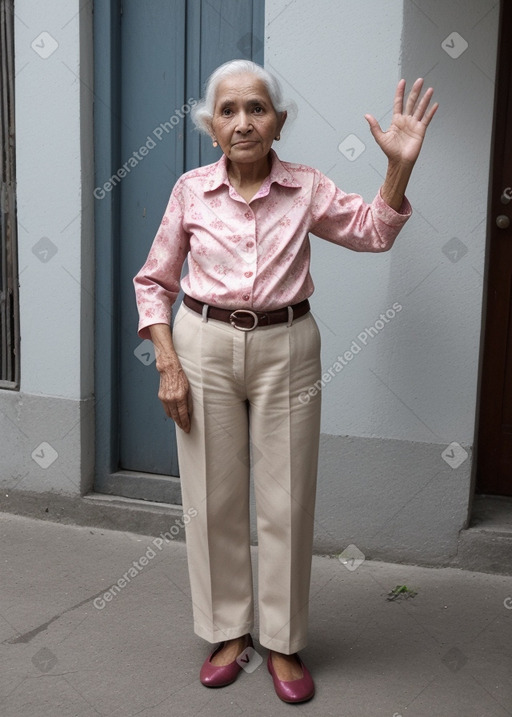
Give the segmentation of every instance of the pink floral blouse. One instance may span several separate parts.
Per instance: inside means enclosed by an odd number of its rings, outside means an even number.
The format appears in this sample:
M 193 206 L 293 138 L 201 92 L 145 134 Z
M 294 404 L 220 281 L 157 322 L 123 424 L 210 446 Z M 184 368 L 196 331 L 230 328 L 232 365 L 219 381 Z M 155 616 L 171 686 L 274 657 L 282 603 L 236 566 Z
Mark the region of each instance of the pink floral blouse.
M 146 262 L 134 278 L 139 318 L 138 333 L 141 338 L 150 338 L 148 326 L 158 323 L 170 324 L 172 306 L 179 294 L 181 270 L 187 257 L 189 273 L 181 280 L 182 291 L 200 301 L 224 308 L 250 308 L 256 310 L 270 310 L 294 304 L 312 295 L 314 286 L 310 273 L 310 245 L 308 233 L 356 251 L 379 252 L 389 250 L 400 230 L 413 212 L 406 198 L 399 213 L 394 210 L 378 194 L 370 205 L 357 194 L 346 194 L 321 172 L 308 166 L 280 161 L 275 152 L 271 150 L 271 172 L 249 204 L 236 191 L 228 180 L 226 155 L 216 163 L 190 171 L 181 176 L 175 185 Z

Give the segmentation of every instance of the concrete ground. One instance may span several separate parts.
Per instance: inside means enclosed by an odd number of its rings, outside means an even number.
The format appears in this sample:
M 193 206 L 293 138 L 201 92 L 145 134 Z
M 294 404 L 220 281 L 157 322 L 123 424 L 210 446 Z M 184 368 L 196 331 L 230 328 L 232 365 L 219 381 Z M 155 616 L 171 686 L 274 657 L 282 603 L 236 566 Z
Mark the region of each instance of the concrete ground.
M 361 565 L 351 554 L 344 565 L 337 557 L 314 557 L 311 595 L 310 644 L 301 654 L 314 677 L 318 692 L 312 702 L 287 706 L 276 697 L 265 661 L 267 652 L 255 640 L 255 649 L 265 659 L 253 672 L 242 672 L 235 684 L 215 691 L 200 685 L 198 671 L 210 647 L 193 633 L 185 545 L 176 540 L 158 547 L 151 536 L 64 525 L 0 513 L 1 552 L 0 572 L 0 716 L 5 717 L 120 717 L 229 716 L 268 717 L 292 714 L 346 717 L 503 717 L 512 713 L 512 577 L 468 572 L 452 568 L 434 569 L 364 561 Z M 418 594 L 388 601 L 389 591 L 401 584 Z M 117 590 L 106 593 L 119 580 Z

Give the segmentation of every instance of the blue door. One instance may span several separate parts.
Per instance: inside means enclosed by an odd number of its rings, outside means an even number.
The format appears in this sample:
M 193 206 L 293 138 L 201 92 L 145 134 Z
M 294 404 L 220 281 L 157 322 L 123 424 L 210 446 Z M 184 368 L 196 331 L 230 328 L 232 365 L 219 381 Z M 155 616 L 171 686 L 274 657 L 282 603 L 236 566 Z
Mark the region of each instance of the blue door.
M 96 375 L 96 491 L 163 502 L 181 503 L 174 423 L 167 418 L 157 396 L 159 380 L 151 342 L 141 342 L 136 333 L 137 316 L 132 279 L 145 260 L 175 182 L 185 170 L 218 160 L 220 153 L 194 129 L 188 113 L 194 101 L 200 97 L 209 73 L 222 62 L 236 58 L 248 58 L 263 63 L 264 0 L 114 0 L 107 9 L 105 2 L 95 2 L 95 54 L 96 234 L 97 238 L 96 307 L 97 326 Z

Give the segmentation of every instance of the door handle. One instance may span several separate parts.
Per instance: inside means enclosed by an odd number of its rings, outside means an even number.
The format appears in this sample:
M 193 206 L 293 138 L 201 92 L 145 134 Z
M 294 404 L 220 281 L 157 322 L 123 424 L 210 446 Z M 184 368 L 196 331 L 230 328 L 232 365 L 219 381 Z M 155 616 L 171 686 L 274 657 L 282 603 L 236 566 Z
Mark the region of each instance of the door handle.
M 498 228 L 503 229 L 507 229 L 510 225 L 510 220 L 508 216 L 506 215 L 498 215 L 496 218 L 496 224 Z

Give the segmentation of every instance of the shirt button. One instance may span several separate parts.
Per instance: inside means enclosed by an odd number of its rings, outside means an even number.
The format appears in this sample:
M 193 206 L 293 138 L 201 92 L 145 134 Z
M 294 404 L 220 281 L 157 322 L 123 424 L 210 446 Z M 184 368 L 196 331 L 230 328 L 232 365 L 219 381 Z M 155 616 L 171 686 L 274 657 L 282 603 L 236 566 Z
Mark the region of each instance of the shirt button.
M 243 296 L 242 294 L 242 299 L 246 301 L 248 301 L 250 299 L 250 295 L 248 294 L 244 294 Z
M 253 215 L 252 216 L 252 212 L 248 211 L 243 216 L 247 219 L 252 219 Z
M 248 248 L 252 248 L 254 246 L 254 242 L 253 241 L 249 241 L 245 243 Z
M 248 271 L 244 273 L 244 276 L 248 278 L 252 276 L 253 274 L 253 272 L 252 271 Z

